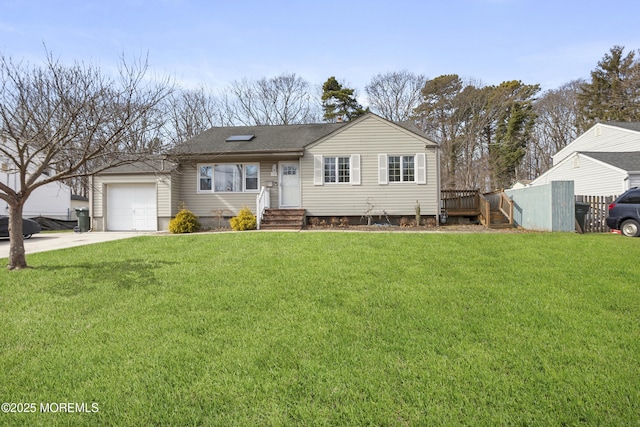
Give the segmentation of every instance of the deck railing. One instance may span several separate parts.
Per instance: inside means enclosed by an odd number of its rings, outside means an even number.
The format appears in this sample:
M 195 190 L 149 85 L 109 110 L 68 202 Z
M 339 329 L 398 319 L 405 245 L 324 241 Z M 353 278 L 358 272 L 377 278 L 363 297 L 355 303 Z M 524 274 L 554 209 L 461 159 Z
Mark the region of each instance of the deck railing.
M 260 225 L 264 214 L 264 211 L 270 207 L 270 191 L 268 187 L 262 186 L 259 194 L 256 199 L 256 209 L 257 229 L 260 229 Z
M 508 220 L 510 225 L 514 225 L 514 204 L 510 197 L 503 191 L 500 190 L 482 194 L 477 190 L 441 190 L 441 205 L 444 212 L 449 216 L 468 216 L 477 215 L 480 223 L 488 227 L 491 225 L 491 211 L 500 211 Z
M 448 211 L 477 211 L 479 202 L 478 200 L 479 190 L 457 190 L 453 189 L 451 190 L 441 190 L 442 209 Z
M 499 206 L 499 210 L 508 218 L 510 226 L 514 224 L 514 219 L 513 215 L 514 209 L 514 203 L 512 199 L 503 191 L 501 191 L 500 196 Z
M 479 208 L 480 214 L 478 218 L 482 225 L 489 228 L 491 221 L 491 203 L 489 199 L 484 195 L 480 194 L 478 195 L 479 203 Z

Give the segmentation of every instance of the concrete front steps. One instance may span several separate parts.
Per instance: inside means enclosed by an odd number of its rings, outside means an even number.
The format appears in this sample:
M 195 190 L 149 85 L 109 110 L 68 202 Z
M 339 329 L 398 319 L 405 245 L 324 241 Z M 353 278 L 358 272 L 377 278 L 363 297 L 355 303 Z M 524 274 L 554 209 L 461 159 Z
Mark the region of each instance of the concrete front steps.
M 261 230 L 302 230 L 306 219 L 306 209 L 274 209 L 270 208 L 265 210 L 260 227 Z

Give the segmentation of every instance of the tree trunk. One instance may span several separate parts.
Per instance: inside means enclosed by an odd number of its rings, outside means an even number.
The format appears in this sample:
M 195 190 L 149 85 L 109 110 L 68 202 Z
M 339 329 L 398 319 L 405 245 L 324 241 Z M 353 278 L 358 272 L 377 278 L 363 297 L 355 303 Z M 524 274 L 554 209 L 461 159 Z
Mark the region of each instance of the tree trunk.
M 10 239 L 9 258 L 8 269 L 14 270 L 27 268 L 24 245 L 22 216 L 23 212 L 23 204 L 22 203 L 15 205 L 9 203 L 9 235 Z

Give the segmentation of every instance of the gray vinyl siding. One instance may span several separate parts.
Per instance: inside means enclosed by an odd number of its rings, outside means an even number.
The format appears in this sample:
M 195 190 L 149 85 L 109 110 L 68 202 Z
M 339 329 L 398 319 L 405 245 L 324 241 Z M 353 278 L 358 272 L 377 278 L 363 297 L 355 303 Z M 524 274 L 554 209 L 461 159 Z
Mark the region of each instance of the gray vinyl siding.
M 180 185 L 181 175 L 176 172 L 172 172 L 171 177 L 171 195 L 170 214 L 172 218 L 177 214 L 179 210 L 180 198 Z
M 371 117 L 307 148 L 301 162 L 302 207 L 306 209 L 308 216 L 362 216 L 371 204 L 374 216 L 383 214 L 411 216 L 415 214 L 416 202 L 420 203 L 421 215 L 436 215 L 439 205 L 436 146 L 425 148 L 430 142 L 380 119 Z M 419 153 L 426 153 L 426 184 L 406 183 L 391 183 L 384 185 L 379 184 L 378 165 L 378 154 L 397 155 L 415 155 Z M 326 183 L 322 185 L 314 185 L 314 155 L 321 155 L 327 157 L 348 156 L 356 154 L 360 155 L 360 186 L 344 183 Z
M 270 201 L 272 207 L 278 207 L 278 176 L 271 176 L 272 166 L 276 164 L 276 171 L 279 160 L 297 160 L 297 158 L 263 158 L 231 158 L 222 160 L 218 159 L 211 160 L 203 159 L 197 162 L 181 165 L 179 187 L 180 201 L 185 203 L 188 209 L 198 216 L 205 217 L 213 217 L 217 216 L 216 210 L 224 210 L 223 216 L 235 216 L 245 205 L 255 214 L 256 206 L 256 199 L 260 192 L 246 192 L 198 193 L 198 186 L 197 165 L 204 164 L 227 163 L 260 163 L 259 188 L 263 186 L 270 188 Z
M 564 161 L 534 181 L 534 185 L 542 185 L 550 183 L 554 181 L 573 180 L 575 194 L 580 195 L 596 195 L 607 196 L 621 194 L 626 188 L 626 184 L 625 179 L 627 175 L 625 172 L 598 162 L 586 156 L 577 154 L 578 159 L 576 163 L 573 157 L 568 158 Z

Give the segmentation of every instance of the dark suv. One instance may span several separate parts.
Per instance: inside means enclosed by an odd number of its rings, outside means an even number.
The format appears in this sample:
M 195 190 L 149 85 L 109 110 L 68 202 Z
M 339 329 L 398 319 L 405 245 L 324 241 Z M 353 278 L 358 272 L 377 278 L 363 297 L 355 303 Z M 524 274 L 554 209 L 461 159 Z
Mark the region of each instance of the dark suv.
M 620 230 L 623 235 L 628 236 L 636 237 L 640 236 L 640 188 L 635 187 L 628 190 L 617 198 L 614 202 L 608 206 L 608 216 L 606 220 L 607 226 L 611 229 Z

